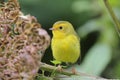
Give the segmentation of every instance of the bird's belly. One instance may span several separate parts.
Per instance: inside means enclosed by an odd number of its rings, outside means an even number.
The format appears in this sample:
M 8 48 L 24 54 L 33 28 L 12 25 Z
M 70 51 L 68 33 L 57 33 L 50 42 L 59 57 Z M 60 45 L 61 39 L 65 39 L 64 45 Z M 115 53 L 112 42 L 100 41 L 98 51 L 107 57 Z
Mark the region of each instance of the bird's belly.
M 53 57 L 57 60 L 64 62 L 68 62 L 72 63 L 76 62 L 79 57 L 80 53 L 79 46 L 73 46 L 73 44 L 68 41 L 64 42 L 60 41 L 62 42 L 57 42 L 52 46 L 54 47 L 53 50 Z

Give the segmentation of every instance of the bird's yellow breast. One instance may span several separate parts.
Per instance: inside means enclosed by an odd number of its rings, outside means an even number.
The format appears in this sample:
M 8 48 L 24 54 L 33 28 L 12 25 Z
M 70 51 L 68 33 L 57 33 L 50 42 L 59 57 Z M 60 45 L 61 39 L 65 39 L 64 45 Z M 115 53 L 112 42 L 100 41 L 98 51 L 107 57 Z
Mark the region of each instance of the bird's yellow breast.
M 80 55 L 80 47 L 79 40 L 76 35 L 70 34 L 72 35 L 69 35 L 65 37 L 60 39 L 61 38 L 52 38 L 52 45 L 51 45 L 53 53 L 53 57 L 57 60 L 59 61 L 66 62 L 75 63 L 79 57 Z

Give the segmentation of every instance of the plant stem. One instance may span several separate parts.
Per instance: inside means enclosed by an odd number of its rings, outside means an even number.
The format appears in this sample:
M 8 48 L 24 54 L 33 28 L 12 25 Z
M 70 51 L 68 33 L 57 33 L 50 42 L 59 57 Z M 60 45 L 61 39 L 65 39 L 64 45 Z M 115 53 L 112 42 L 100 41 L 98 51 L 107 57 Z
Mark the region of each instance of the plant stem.
M 118 34 L 120 38 L 120 24 L 118 19 L 114 13 L 111 6 L 110 5 L 108 1 L 109 0 L 104 0 L 104 2 L 111 16 L 113 20 L 116 25 L 116 29 L 118 33 Z
M 40 69 L 43 70 L 47 71 L 52 72 L 55 70 L 56 73 L 58 73 L 69 76 L 74 75 L 76 75 L 74 73 L 70 72 L 69 72 L 66 70 L 62 70 L 62 71 L 57 68 L 58 67 L 53 66 L 43 63 L 40 64 Z
M 71 72 L 67 70 L 63 69 L 61 70 L 57 67 L 46 64 L 41 62 L 40 65 L 40 69 L 46 71 L 51 72 L 55 71 L 55 73 L 59 73 L 60 74 L 65 75 L 67 76 L 65 77 L 74 75 L 78 76 L 82 76 L 83 78 L 83 76 L 94 79 L 106 79 L 104 78 L 103 78 L 91 75 L 85 73 L 79 72 L 73 73 L 71 70 Z

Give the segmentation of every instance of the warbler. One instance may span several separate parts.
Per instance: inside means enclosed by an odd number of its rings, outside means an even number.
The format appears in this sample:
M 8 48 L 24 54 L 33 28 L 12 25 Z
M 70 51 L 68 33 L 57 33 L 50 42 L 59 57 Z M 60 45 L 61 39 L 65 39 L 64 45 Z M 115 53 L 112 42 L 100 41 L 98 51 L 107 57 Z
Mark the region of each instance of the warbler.
M 52 34 L 53 34 L 51 45 L 52 51 L 53 56 L 55 60 L 67 63 L 75 63 L 78 59 L 80 56 L 80 39 L 77 35 L 77 34 L 74 29 L 72 24 L 70 22 L 66 21 L 56 21 L 58 22 L 54 23 L 52 28 L 49 29 L 52 30 Z

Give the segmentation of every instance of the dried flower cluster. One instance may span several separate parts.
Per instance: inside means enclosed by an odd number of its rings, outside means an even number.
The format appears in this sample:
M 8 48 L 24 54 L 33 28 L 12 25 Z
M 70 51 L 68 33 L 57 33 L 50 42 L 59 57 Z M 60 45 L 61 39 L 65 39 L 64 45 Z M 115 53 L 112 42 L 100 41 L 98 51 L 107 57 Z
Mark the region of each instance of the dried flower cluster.
M 43 29 L 42 29 L 40 25 L 37 21 L 35 17 L 28 15 L 25 16 L 20 10 L 20 7 L 18 2 L 16 1 L 18 0 L 9 0 L 9 1 L 4 3 L 0 9 L 0 80 L 33 80 L 33 79 L 36 75 L 40 66 L 39 62 L 40 63 L 42 55 L 41 53 L 43 53 L 49 45 L 50 43 L 50 38 L 46 31 Z

